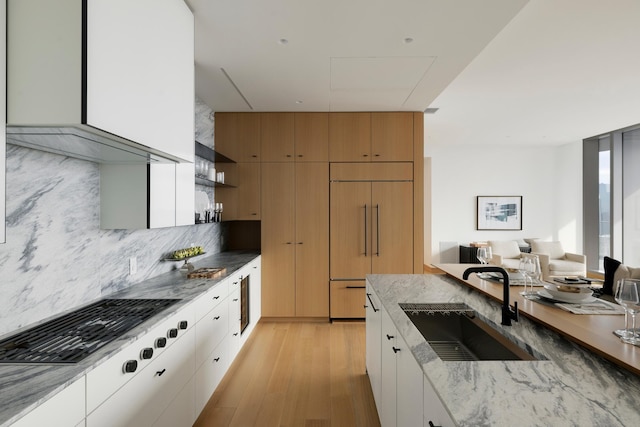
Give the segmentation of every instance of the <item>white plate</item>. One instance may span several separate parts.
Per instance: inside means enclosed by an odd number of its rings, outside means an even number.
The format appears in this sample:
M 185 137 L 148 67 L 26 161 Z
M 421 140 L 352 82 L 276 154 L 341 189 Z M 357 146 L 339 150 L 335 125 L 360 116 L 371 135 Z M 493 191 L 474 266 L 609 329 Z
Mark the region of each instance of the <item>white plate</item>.
M 548 290 L 544 289 L 538 291 L 538 295 L 548 299 L 559 301 L 567 303 L 586 303 L 593 302 L 597 300 L 592 294 L 572 294 L 564 292 L 562 294 L 569 294 L 573 296 L 562 295 L 556 296 L 551 294 Z
M 569 292 L 558 290 L 559 286 L 563 286 L 564 285 L 559 285 L 547 283 L 544 286 L 547 291 L 552 295 L 561 294 L 561 295 L 566 294 L 575 295 L 575 296 L 588 294 L 589 295 L 593 294 L 591 288 L 574 288 L 576 292 Z

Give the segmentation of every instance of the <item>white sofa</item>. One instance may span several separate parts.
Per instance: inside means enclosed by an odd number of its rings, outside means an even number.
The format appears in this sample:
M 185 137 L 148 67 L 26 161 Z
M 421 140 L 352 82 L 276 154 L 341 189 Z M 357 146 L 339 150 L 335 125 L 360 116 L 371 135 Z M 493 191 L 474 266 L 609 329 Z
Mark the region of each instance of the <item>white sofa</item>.
M 492 259 L 490 263 L 499 266 L 506 268 L 518 269 L 522 254 L 517 241 L 513 240 L 506 240 L 502 241 L 488 240 L 487 245 L 491 247 L 492 253 Z
M 586 276 L 586 255 L 565 252 L 560 242 L 556 241 L 548 242 L 536 240 L 531 242 L 531 253 L 539 256 L 543 280 L 549 280 L 554 277 L 575 276 Z

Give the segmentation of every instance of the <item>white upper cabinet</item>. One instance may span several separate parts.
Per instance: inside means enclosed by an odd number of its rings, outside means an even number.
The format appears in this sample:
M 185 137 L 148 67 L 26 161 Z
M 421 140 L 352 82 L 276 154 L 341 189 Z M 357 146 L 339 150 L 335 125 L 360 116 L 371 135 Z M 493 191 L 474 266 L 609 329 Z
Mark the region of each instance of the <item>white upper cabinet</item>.
M 143 157 L 150 152 L 150 161 L 192 162 L 194 158 L 194 21 L 192 13 L 182 0 L 8 0 L 8 109 L 9 141 L 39 146 L 43 149 L 61 139 L 58 150 L 62 154 L 74 155 L 71 140 L 91 140 L 85 144 L 97 146 L 90 154 L 82 152 L 77 157 L 85 158 L 105 156 L 107 162 L 130 162 L 117 156 L 110 158 L 114 149 Z M 55 134 L 63 134 L 66 138 L 51 138 Z

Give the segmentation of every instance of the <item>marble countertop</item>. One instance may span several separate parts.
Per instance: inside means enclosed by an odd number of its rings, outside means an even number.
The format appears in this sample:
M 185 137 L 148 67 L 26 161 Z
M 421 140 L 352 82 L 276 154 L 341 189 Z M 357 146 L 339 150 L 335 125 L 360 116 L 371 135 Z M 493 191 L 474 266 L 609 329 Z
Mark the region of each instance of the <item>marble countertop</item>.
M 196 267 L 226 267 L 226 275 L 213 279 L 188 279 L 177 270 L 156 277 L 134 285 L 122 291 L 109 295 L 104 295 L 103 298 L 169 298 L 182 300 L 136 327 L 83 360 L 77 364 L 61 366 L 51 365 L 0 365 L 0 427 L 8 426 L 52 396 L 56 394 L 129 344 L 145 334 L 158 323 L 166 319 L 245 265 L 260 255 L 257 251 L 235 251 L 216 254 L 212 256 L 192 259 L 191 263 Z
M 379 296 L 382 304 L 424 371 L 426 378 L 433 386 L 455 422 L 460 426 L 548 426 L 552 425 L 575 426 L 623 426 L 640 425 L 640 377 L 604 359 L 543 326 L 524 317 L 510 326 L 501 326 L 501 307 L 499 303 L 451 278 L 441 275 L 368 275 L 367 281 Z M 397 303 L 463 302 L 475 310 L 478 316 L 513 341 L 528 348 L 539 360 L 535 361 L 498 361 L 442 362 Z

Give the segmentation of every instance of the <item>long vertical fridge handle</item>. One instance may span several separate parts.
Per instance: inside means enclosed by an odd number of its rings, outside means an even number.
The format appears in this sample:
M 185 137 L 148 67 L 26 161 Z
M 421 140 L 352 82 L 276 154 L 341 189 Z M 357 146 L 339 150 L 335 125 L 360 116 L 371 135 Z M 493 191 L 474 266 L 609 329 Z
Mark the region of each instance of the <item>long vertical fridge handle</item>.
M 367 206 L 365 203 L 364 208 L 364 245 L 365 251 L 364 253 L 365 257 L 368 256 L 367 247 Z
M 380 254 L 380 223 L 379 219 L 380 215 L 380 211 L 379 204 L 377 204 L 376 207 L 377 214 L 376 217 L 377 224 L 376 225 L 376 254 L 379 258 Z

